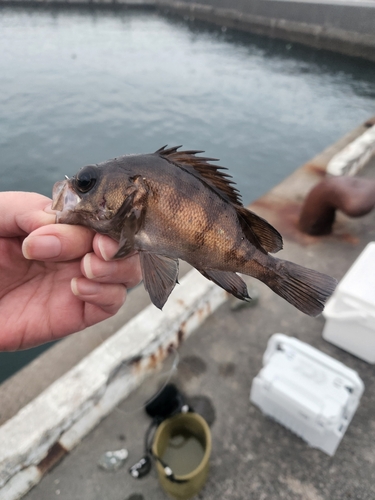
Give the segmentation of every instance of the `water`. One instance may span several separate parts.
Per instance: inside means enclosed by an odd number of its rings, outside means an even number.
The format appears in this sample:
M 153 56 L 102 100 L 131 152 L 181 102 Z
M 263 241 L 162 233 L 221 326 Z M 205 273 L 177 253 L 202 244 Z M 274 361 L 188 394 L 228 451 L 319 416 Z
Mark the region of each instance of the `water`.
M 0 16 L 0 190 L 25 190 L 50 195 L 53 182 L 76 172 L 79 167 L 123 154 L 152 152 L 165 144 L 173 145 L 182 144 L 189 149 L 204 149 L 207 155 L 220 158 L 220 164 L 227 166 L 239 185 L 245 204 L 255 199 L 325 147 L 375 113 L 375 67 L 373 63 L 275 40 L 228 31 L 161 15 L 148 11 L 62 8 L 36 9 L 1 7 Z M 0 381 L 34 356 L 33 351 L 21 354 L 4 354 L 0 356 Z
M 375 64 L 368 62 L 293 45 L 279 41 L 213 29 L 204 29 L 177 19 L 164 18 L 152 12 L 128 11 L 59 9 L 43 10 L 2 8 L 0 12 L 0 113 L 1 189 L 31 190 L 50 195 L 52 184 L 66 174 L 71 175 L 82 165 L 98 162 L 121 154 L 153 152 L 164 144 L 181 144 L 190 149 L 204 149 L 209 156 L 219 157 L 222 164 L 229 167 L 240 187 L 246 204 L 259 196 L 304 162 L 375 112 Z
M 171 436 L 162 457 L 164 463 L 168 465 L 176 476 L 183 476 L 189 474 L 199 466 L 204 456 L 204 449 L 200 441 L 193 435 L 189 432 L 184 432 L 180 431 L 178 434 Z

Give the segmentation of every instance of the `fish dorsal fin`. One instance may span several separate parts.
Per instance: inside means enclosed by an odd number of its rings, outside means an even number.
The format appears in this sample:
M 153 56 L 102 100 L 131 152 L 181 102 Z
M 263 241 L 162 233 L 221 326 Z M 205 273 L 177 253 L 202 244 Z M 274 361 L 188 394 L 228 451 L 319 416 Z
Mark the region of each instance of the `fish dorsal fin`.
M 241 196 L 238 190 L 233 187 L 233 182 L 229 180 L 231 176 L 222 172 L 222 170 L 228 170 L 224 167 L 218 166 L 207 163 L 210 161 L 217 161 L 217 159 L 204 157 L 197 157 L 196 154 L 203 153 L 203 151 L 177 151 L 181 146 L 174 147 L 167 149 L 166 146 L 154 152 L 179 167 L 184 169 L 193 175 L 201 179 L 218 193 L 223 198 L 232 203 L 242 206 Z
M 249 210 L 243 207 L 235 207 L 237 210 L 238 218 L 245 236 L 253 243 L 254 235 L 263 249 L 267 252 L 275 253 L 283 248 L 283 242 L 282 237 L 278 231 L 270 224 L 265 220 Z

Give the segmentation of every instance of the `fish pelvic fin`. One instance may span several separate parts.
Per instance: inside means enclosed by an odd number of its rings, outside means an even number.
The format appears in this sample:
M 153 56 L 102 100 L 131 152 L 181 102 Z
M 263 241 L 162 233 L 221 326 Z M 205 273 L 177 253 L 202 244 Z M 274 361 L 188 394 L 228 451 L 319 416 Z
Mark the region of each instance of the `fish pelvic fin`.
M 270 224 L 262 218 L 249 210 L 241 206 L 235 207 L 237 211 L 239 221 L 243 232 L 246 238 L 259 249 L 268 252 L 275 253 L 283 248 L 283 242 L 282 237 L 278 231 Z
M 235 273 L 216 270 L 198 270 L 203 276 L 212 281 L 219 286 L 229 293 L 233 295 L 237 298 L 242 300 L 249 301 L 252 299 L 249 297 L 247 287 L 245 283 L 239 275 Z
M 268 279 L 262 279 L 273 291 L 301 311 L 310 316 L 317 316 L 323 311 L 326 300 L 330 297 L 337 285 L 337 280 L 329 276 L 288 261 L 277 259 L 272 259 L 276 261 L 273 275 Z
M 173 290 L 177 282 L 179 267 L 178 260 L 141 251 L 139 252 L 140 262 L 143 278 L 144 286 L 150 297 L 153 304 L 160 309 L 162 309 L 170 294 Z
M 209 161 L 218 161 L 214 158 L 202 157 L 198 157 L 195 155 L 204 152 L 192 150 L 186 151 L 177 151 L 181 146 L 174 147 L 167 149 L 165 146 L 154 153 L 160 156 L 176 166 L 197 177 L 212 189 L 220 196 L 229 202 L 242 206 L 241 196 L 239 192 L 233 185 L 234 183 L 230 180 L 231 176 L 222 172 L 222 170 L 228 170 L 224 167 L 210 164 Z

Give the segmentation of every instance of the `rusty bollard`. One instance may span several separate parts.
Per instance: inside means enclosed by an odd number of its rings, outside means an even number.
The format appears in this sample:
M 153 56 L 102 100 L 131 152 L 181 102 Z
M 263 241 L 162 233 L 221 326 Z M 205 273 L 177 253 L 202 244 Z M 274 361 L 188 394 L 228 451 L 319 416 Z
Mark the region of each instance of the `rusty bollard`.
M 374 208 L 375 202 L 375 180 L 363 179 L 348 177 L 327 177 L 313 188 L 307 196 L 302 209 L 299 221 L 299 227 L 302 232 L 312 235 L 326 235 L 332 233 L 332 228 L 335 218 L 336 210 L 340 210 L 345 214 L 351 217 L 360 217 L 367 214 Z

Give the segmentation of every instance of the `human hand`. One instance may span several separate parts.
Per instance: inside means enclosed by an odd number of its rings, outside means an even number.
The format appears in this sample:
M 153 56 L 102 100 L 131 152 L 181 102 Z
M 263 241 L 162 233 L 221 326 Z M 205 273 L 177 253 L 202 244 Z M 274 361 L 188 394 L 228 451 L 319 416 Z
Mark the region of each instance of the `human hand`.
M 81 226 L 54 224 L 55 218 L 50 199 L 36 193 L 2 192 L 0 198 L 0 350 L 13 350 L 29 348 L 40 344 L 58 339 L 108 318 L 116 313 L 126 299 L 127 288 L 133 287 L 142 279 L 138 255 L 133 255 L 124 260 L 108 261 L 116 252 L 118 245 L 115 241 Z

